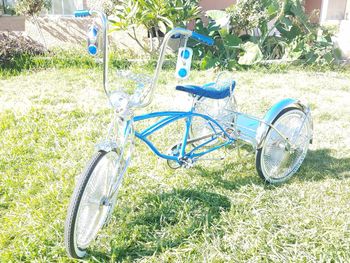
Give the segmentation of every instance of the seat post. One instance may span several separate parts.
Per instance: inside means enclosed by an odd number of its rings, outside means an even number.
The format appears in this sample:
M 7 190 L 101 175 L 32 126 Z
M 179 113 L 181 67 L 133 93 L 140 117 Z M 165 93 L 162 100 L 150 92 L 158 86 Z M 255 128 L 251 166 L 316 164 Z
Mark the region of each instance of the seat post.
M 191 111 L 192 113 L 195 109 L 196 105 L 199 100 L 198 96 L 194 94 L 190 94 L 188 95 L 192 97 Z

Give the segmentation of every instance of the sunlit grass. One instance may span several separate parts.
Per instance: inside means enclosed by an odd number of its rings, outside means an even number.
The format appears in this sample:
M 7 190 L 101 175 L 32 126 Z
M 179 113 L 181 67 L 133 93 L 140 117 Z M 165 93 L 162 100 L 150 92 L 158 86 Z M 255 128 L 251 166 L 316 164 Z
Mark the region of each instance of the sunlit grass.
M 264 185 L 255 172 L 254 155 L 242 151 L 240 155 L 233 149 L 222 150 L 212 157 L 226 157 L 224 161 L 211 161 L 199 162 L 193 169 L 170 170 L 164 161 L 152 155 L 146 146 L 137 141 L 133 161 L 120 193 L 120 197 L 110 224 L 91 247 L 87 260 L 93 262 L 116 261 L 169 262 L 236 262 L 240 261 L 269 262 L 347 261 L 350 257 L 350 142 L 349 138 L 350 122 L 350 77 L 345 73 L 311 73 L 296 72 L 270 74 L 255 72 L 232 73 L 237 81 L 236 94 L 241 110 L 261 116 L 276 102 L 285 97 L 301 98 L 311 104 L 314 121 L 314 143 L 301 169 L 291 181 L 278 187 Z M 94 145 L 104 136 L 110 117 L 110 112 L 100 84 L 100 74 L 96 70 L 51 70 L 0 80 L 0 262 L 68 262 L 63 243 L 63 229 L 67 206 L 74 187 L 75 177 L 79 174 L 94 151 Z M 190 106 L 187 95 L 174 90 L 173 71 L 163 73 L 153 104 L 139 113 L 162 109 L 186 109 Z M 215 72 L 194 72 L 191 79 L 195 84 L 215 80 Z M 175 127 L 155 138 L 156 143 L 165 146 L 179 131 Z

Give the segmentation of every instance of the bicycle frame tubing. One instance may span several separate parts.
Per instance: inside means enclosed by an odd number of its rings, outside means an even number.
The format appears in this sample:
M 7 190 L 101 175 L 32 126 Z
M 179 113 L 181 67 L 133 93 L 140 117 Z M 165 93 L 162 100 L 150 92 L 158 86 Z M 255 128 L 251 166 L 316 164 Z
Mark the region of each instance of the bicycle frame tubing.
M 150 149 L 158 156 L 168 160 L 179 161 L 179 159 L 184 157 L 192 159 L 194 158 L 198 158 L 206 154 L 219 149 L 229 144 L 233 143 L 235 139 L 231 137 L 219 123 L 215 120 L 209 116 L 194 112 L 192 108 L 189 112 L 179 111 L 167 111 L 155 112 L 143 115 L 133 117 L 133 121 L 134 123 L 145 120 L 154 118 L 163 117 L 155 123 L 143 130 L 139 132 L 135 130 L 135 136 L 147 144 Z M 174 156 L 161 153 L 157 148 L 147 137 L 155 132 L 172 123 L 181 119 L 186 119 L 186 125 L 182 140 L 180 152 L 180 156 Z M 214 133 L 211 139 L 205 142 L 194 148 L 188 153 L 186 153 L 186 148 L 193 117 L 198 117 L 206 120 L 215 125 L 219 129 L 217 130 L 212 126 Z M 220 144 L 205 150 L 206 151 L 196 152 L 207 144 L 215 140 L 223 134 L 227 139 L 226 141 Z

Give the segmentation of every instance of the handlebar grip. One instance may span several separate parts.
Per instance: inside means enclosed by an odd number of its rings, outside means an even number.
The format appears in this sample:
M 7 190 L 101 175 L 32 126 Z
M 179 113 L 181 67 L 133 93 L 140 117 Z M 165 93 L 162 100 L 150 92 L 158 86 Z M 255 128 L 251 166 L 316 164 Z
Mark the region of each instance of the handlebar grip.
M 192 31 L 191 37 L 196 40 L 209 46 L 215 45 L 214 44 L 214 40 L 210 37 L 202 35 L 196 32 Z
M 74 16 L 77 17 L 86 17 L 91 15 L 91 14 L 89 10 L 78 10 L 74 12 Z

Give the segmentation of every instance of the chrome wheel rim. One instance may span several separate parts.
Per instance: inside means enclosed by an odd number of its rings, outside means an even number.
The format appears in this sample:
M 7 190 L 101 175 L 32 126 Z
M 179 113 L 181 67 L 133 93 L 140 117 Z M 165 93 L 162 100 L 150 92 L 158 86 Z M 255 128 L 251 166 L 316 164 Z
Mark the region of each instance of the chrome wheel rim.
M 308 120 L 304 121 L 305 115 L 301 110 L 291 110 L 283 115 L 274 123 L 274 127 L 289 140 L 290 143 L 293 147 L 289 149 L 288 145 L 285 141 L 274 129 L 270 129 L 269 133 L 267 134 L 262 152 L 261 168 L 267 180 L 274 182 L 286 179 L 292 175 L 298 170 L 306 155 L 308 149 L 310 137 L 310 128 Z
M 108 215 L 111 206 L 109 196 L 111 183 L 115 181 L 115 178 L 118 174 L 118 167 L 119 155 L 115 152 L 112 151 L 105 154 L 98 163 L 93 171 L 87 184 L 79 206 L 75 226 L 75 236 L 76 244 L 79 249 L 86 249 L 91 242 L 95 239 L 99 230 L 103 225 Z

